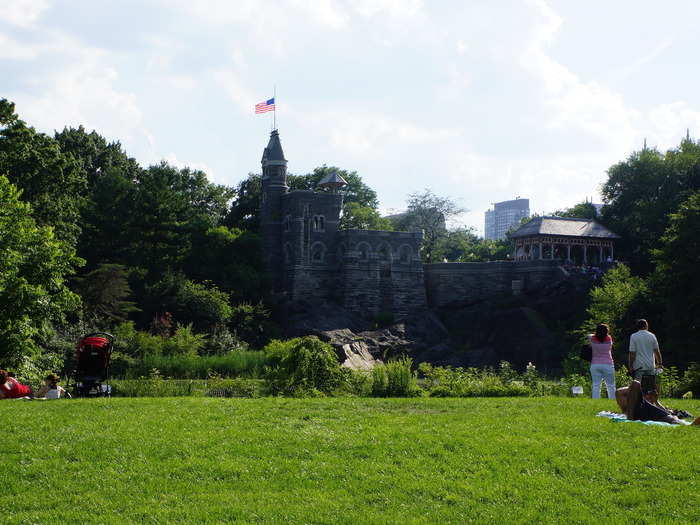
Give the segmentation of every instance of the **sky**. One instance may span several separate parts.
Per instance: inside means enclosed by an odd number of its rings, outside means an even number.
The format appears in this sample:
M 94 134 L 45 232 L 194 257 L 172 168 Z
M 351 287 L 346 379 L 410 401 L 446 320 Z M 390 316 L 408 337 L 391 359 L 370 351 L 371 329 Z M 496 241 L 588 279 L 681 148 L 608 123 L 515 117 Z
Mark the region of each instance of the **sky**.
M 254 115 L 254 105 L 276 94 L 277 122 L 290 173 L 304 174 L 323 164 L 356 171 L 378 194 L 383 212 L 402 210 L 409 194 L 428 189 L 441 196 L 449 196 L 467 210 L 456 222 L 483 232 L 485 210 L 494 202 L 520 197 L 529 197 L 531 212 L 550 213 L 588 199 L 598 203 L 607 168 L 647 144 L 662 151 L 677 146 L 689 128 L 692 138 L 700 137 L 700 71 L 697 66 L 699 3 L 692 0 L 652 1 L 380 0 L 0 0 L 0 97 L 13 101 L 21 118 L 44 133 L 81 125 L 117 142 L 144 166 L 162 161 L 204 170 L 215 183 L 235 185 L 252 172 L 260 172 L 260 159 L 272 125 L 271 114 Z

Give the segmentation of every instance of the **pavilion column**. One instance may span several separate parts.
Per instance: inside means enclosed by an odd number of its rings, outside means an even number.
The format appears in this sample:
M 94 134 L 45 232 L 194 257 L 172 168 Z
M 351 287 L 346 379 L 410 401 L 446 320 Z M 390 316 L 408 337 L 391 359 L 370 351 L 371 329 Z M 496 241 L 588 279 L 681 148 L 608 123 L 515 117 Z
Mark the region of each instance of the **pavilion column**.
M 542 260 L 543 258 L 543 243 L 541 242 L 539 242 L 539 259 Z
M 550 246 L 550 259 L 554 259 L 554 243 L 551 243 Z
M 613 247 L 614 246 L 611 242 L 610 247 L 610 252 L 611 258 L 614 262 L 614 258 Z
M 585 244 L 583 244 L 583 263 L 586 264 L 587 264 L 587 245 Z
M 571 245 L 569 244 L 567 244 L 567 261 L 570 262 L 571 260 Z
M 599 246 L 599 264 L 602 264 L 604 260 L 603 259 L 603 245 Z

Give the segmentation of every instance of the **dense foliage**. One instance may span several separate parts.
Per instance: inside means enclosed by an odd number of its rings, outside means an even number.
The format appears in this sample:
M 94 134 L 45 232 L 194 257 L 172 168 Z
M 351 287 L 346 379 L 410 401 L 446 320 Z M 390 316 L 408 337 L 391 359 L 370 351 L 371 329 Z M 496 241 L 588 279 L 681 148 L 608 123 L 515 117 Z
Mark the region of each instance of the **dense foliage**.
M 19 200 L 21 192 L 9 182 L 7 177 L 0 174 L 0 313 L 0 359 L 5 367 L 21 367 L 26 358 L 37 357 L 39 353 L 39 344 L 45 341 L 49 334 L 52 322 L 61 322 L 67 314 L 79 306 L 79 298 L 66 287 L 66 277 L 72 273 L 79 262 L 67 241 L 57 239 L 51 227 L 37 225 L 31 214 L 31 205 Z
M 251 174 L 234 188 L 212 183 L 204 172 L 163 163 L 142 167 L 119 144 L 83 128 L 66 128 L 52 136 L 40 133 L 19 118 L 12 103 L 0 98 L 0 365 L 34 378 L 46 369 L 68 369 L 76 338 L 89 331 L 106 330 L 118 334 L 115 367 L 141 375 L 158 359 L 187 361 L 201 378 L 206 371 L 205 359 L 226 359 L 232 353 L 262 348 L 282 333 L 278 324 L 283 315 L 277 298 L 271 294 L 261 263 L 259 228 L 260 174 Z M 637 316 L 647 317 L 660 339 L 667 363 L 685 369 L 696 356 L 695 344 L 700 335 L 700 294 L 695 273 L 700 254 L 697 232 L 700 228 L 700 144 L 688 139 L 666 153 L 645 149 L 611 167 L 602 190 L 605 202 L 600 220 L 621 236 L 615 256 L 628 264 L 611 271 L 591 294 L 585 322 L 572 331 L 572 338 L 587 332 L 599 321 L 611 323 L 621 352 Z M 317 189 L 322 178 L 335 171 L 346 180 L 341 228 L 419 230 L 424 232 L 423 262 L 457 261 L 470 262 L 508 259 L 510 241 L 487 241 L 455 222 L 463 210 L 455 201 L 427 190 L 410 194 L 405 212 L 388 217 L 380 215 L 377 195 L 356 172 L 324 165 L 307 174 L 289 174 L 290 189 Z M 300 388 L 325 393 L 338 386 L 354 392 L 413 395 L 411 367 L 391 362 L 376 372 L 374 382 L 352 375 L 352 385 L 336 384 L 335 371 L 325 385 L 299 383 L 301 376 L 286 384 L 277 376 L 280 391 Z M 316 344 L 281 343 L 300 363 L 325 355 Z M 571 217 L 592 217 L 596 209 L 588 201 L 557 213 Z M 280 374 L 293 361 L 281 359 L 278 349 L 275 368 Z
M 649 320 L 651 329 L 659 339 L 665 363 L 684 367 L 697 358 L 696 343 L 700 334 L 700 288 L 697 284 L 697 265 L 700 260 L 700 246 L 697 235 L 700 230 L 700 144 L 687 137 L 679 146 L 664 153 L 647 149 L 632 154 L 624 161 L 616 164 L 608 170 L 608 178 L 602 188 L 605 203 L 600 220 L 622 237 L 616 244 L 616 258 L 627 262 L 629 267 L 614 273 L 591 292 L 591 306 L 588 319 L 581 328 L 581 332 L 589 331 L 598 322 L 611 322 L 617 335 L 618 349 L 625 349 L 636 318 L 643 317 Z

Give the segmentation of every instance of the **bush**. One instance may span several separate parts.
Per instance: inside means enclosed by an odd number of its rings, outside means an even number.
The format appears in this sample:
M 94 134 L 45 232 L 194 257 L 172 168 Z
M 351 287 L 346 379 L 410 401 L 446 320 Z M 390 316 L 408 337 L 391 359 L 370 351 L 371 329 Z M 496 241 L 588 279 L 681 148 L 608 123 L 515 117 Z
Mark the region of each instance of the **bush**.
M 156 373 L 147 378 L 123 380 L 115 380 L 111 382 L 112 388 L 112 395 L 116 397 L 243 397 L 259 397 L 263 394 L 261 381 L 241 378 L 232 379 L 212 378 L 205 380 L 176 380 L 164 379 Z
M 329 394 L 340 385 L 343 376 L 340 365 L 333 349 L 330 345 L 321 341 L 316 336 L 307 336 L 286 341 L 274 340 L 265 347 L 264 351 L 270 362 L 265 375 L 271 394 L 302 396 L 318 393 Z
M 233 307 L 230 324 L 236 336 L 255 348 L 260 348 L 266 344 L 280 332 L 275 323 L 270 319 L 271 313 L 261 302 L 254 304 L 244 302 Z
M 373 368 L 371 373 L 372 383 L 371 392 L 374 397 L 415 397 L 420 395 L 422 391 L 417 384 L 415 372 L 412 369 L 412 360 L 406 356 L 389 362 L 383 365 L 378 365 Z
M 687 392 L 692 392 L 693 397 L 700 397 L 700 363 L 692 362 L 684 374 L 678 385 L 677 390 L 678 395 L 683 395 Z
M 212 330 L 207 337 L 204 347 L 200 351 L 201 354 L 210 355 L 223 355 L 236 350 L 247 350 L 248 345 L 235 334 L 230 331 L 225 325 L 217 325 Z
M 531 386 L 527 386 L 524 381 L 512 368 L 508 362 L 502 362 L 499 369 L 499 375 L 490 369 L 481 370 L 474 368 L 435 367 L 426 363 L 421 363 L 419 370 L 424 377 L 424 383 L 431 397 L 493 397 L 541 395 L 545 393 L 539 387 L 539 379 L 533 368 L 527 378 Z
M 261 377 L 268 361 L 264 351 L 253 351 L 237 350 L 224 355 L 213 356 L 177 355 L 172 356 L 150 355 L 137 362 L 126 371 L 123 377 L 134 378 L 147 376 L 152 369 L 158 369 L 164 377 L 179 379 L 205 379 L 214 374 L 224 377 L 246 377 L 250 378 Z
M 163 339 L 162 344 L 162 354 L 168 356 L 183 355 L 196 356 L 200 350 L 204 347 L 206 336 L 193 333 L 191 324 L 186 326 L 178 325 L 176 331 L 171 337 Z

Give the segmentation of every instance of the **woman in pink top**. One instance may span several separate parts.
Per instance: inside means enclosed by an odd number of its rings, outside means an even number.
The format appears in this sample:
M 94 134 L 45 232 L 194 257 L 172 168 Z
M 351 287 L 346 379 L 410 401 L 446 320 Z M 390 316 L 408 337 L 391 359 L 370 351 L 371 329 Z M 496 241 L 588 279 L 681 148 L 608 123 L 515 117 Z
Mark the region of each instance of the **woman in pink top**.
M 600 398 L 600 392 L 601 380 L 604 380 L 606 385 L 609 399 L 615 398 L 615 376 L 614 363 L 612 357 L 612 347 L 613 341 L 609 333 L 609 329 L 607 325 L 602 323 L 597 325 L 595 334 L 590 334 L 590 342 L 592 349 L 592 355 L 590 369 L 592 380 L 592 398 L 596 399 Z

